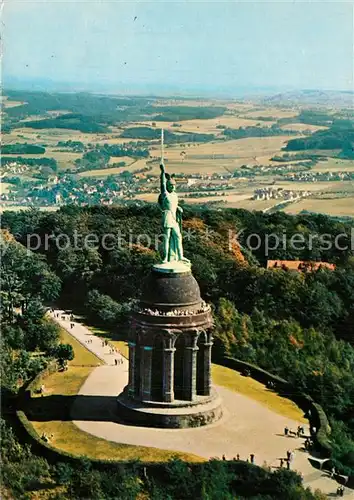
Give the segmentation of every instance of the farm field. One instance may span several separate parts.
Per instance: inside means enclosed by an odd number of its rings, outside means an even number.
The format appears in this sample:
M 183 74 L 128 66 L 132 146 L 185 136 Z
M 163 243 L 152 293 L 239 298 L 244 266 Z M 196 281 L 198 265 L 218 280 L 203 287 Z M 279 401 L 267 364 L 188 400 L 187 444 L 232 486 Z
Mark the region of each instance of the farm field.
M 285 207 L 284 211 L 289 214 L 295 214 L 300 212 L 304 210 L 313 212 L 326 214 L 336 216 L 350 216 L 354 217 L 354 194 L 353 197 L 340 198 L 332 199 L 308 199 L 302 200 L 296 204 Z
M 121 157 L 117 157 L 111 156 L 108 164 L 112 164 L 121 162 L 125 162 L 126 166 L 128 166 L 135 162 L 134 158 L 133 158 L 126 156 Z
M 313 169 L 315 171 L 324 171 L 335 172 L 342 171 L 340 172 L 354 170 L 354 160 L 345 160 L 333 158 L 328 158 L 327 160 L 321 161 L 314 166 Z
M 47 147 L 45 154 L 28 154 L 24 155 L 18 154 L 3 154 L 2 156 L 3 158 L 12 157 L 19 157 L 39 159 L 44 158 L 52 158 L 56 160 L 58 164 L 59 169 L 65 170 L 69 168 L 73 168 L 75 160 L 82 157 L 82 153 L 78 153 L 63 151 L 55 151 L 56 148 Z
M 110 139 L 119 140 L 119 143 L 125 143 L 130 141 L 130 139 L 119 139 L 118 136 L 121 132 L 121 130 L 117 133 L 117 138 L 112 138 L 113 132 L 98 134 L 100 133 L 84 133 L 78 130 L 66 129 L 42 129 L 18 128 L 13 130 L 7 134 L 3 134 L 3 144 L 9 144 L 19 142 L 19 143 L 46 144 L 49 146 L 56 146 L 58 141 L 66 141 L 70 140 L 83 142 L 85 144 L 94 143 L 109 143 Z
M 0 182 L 0 194 L 5 193 L 7 193 L 8 192 L 10 187 L 11 187 L 11 184 L 9 183 L 4 182 Z
M 329 184 L 323 191 L 324 195 L 322 196 L 326 197 L 330 197 L 332 198 L 337 197 L 341 197 L 340 194 L 345 195 L 345 194 L 350 195 L 354 195 L 354 182 L 352 181 L 344 181 L 342 182 L 335 182 L 329 183 Z
M 130 157 L 131 162 L 130 165 L 126 165 L 122 167 L 115 167 L 103 169 L 89 170 L 78 173 L 78 177 L 106 177 L 109 175 L 114 175 L 119 174 L 125 171 L 133 172 L 141 169 L 146 167 L 146 160 L 143 159 L 134 161 Z M 125 160 L 120 160 L 123 161 Z
M 243 116 L 247 116 L 247 117 L 255 119 L 258 117 L 265 117 L 270 118 L 268 117 L 283 118 L 291 118 L 297 115 L 299 110 L 294 108 L 295 109 L 282 109 L 275 107 L 266 107 L 268 108 L 257 107 L 257 108 L 243 113 Z
M 280 127 L 281 128 L 285 130 L 292 130 L 301 132 L 306 131 L 316 132 L 316 131 L 320 130 L 324 130 L 328 128 L 328 127 L 318 125 L 314 125 L 301 123 L 292 123 L 290 124 L 285 124 Z
M 1 105 L 5 108 L 10 108 L 22 105 L 25 103 L 21 101 L 19 101 L 9 100 L 7 96 L 1 96 L 0 101 Z
M 180 145 L 169 146 L 165 148 L 165 156 L 167 168 L 173 169 L 175 173 L 210 173 L 226 171 L 230 172 L 236 168 L 246 164 L 255 165 L 265 163 L 269 164 L 269 158 L 277 154 L 280 154 L 282 149 L 291 137 L 289 136 L 277 136 L 275 137 L 257 137 L 226 141 L 214 141 L 209 143 L 197 144 L 192 144 L 187 147 Z M 158 160 L 160 156 L 160 151 L 158 147 L 152 147 L 150 150 L 151 157 Z M 279 162 L 271 162 L 271 163 L 279 166 Z
M 296 118 L 302 110 L 309 108 L 295 105 L 291 107 L 256 102 L 197 99 L 151 99 L 146 114 L 143 107 L 128 115 L 126 120 L 119 118 L 112 121 L 107 133 L 89 133 L 68 129 L 34 129 L 19 127 L 3 134 L 3 144 L 26 143 L 46 146 L 46 152 L 42 155 L 22 155 L 28 158 L 55 158 L 59 167 L 55 173 L 61 180 L 66 173 L 67 182 L 79 182 L 83 179 L 94 191 L 96 179 L 103 182 L 109 176 L 117 176 L 126 171 L 132 174 L 128 190 L 124 176 L 117 182 L 124 187 L 114 195 L 113 203 L 119 203 L 126 198 L 156 202 L 160 171 L 159 165 L 161 153 L 159 140 L 142 140 L 120 137 L 126 128 L 146 126 L 157 129 L 163 128 L 177 135 L 181 133 L 214 134 L 215 140 L 209 142 L 165 144 L 164 156 L 167 172 L 186 176 L 177 180 L 177 185 L 184 185 L 180 192 L 180 198 L 191 204 L 209 202 L 216 206 L 223 206 L 256 210 L 267 210 L 282 203 L 282 198 L 252 200 L 256 190 L 275 190 L 280 188 L 294 192 L 295 196 L 306 190 L 312 193 L 310 197 L 289 204 L 285 209 L 293 214 L 312 204 L 322 210 L 341 211 L 352 193 L 350 181 L 334 182 L 329 174 L 319 181 L 315 178 L 319 173 L 354 172 L 354 160 L 343 160 L 335 157 L 341 150 L 310 150 L 289 151 L 291 158 L 285 162 L 271 161 L 272 156 L 283 156 L 288 141 L 297 138 L 301 139 L 319 130 L 324 130 L 329 127 L 296 123 Z M 81 141 L 89 152 L 96 144 L 120 145 L 129 144 L 149 150 L 150 158 L 111 157 L 103 169 L 104 161 L 93 162 L 87 170 L 78 172 L 75 160 L 82 158 L 82 152 L 56 151 L 58 141 Z M 224 128 L 257 127 L 269 128 L 283 118 L 294 119 L 294 123 L 277 125 L 284 129 L 284 136 L 252 137 L 228 140 L 223 134 Z M 214 107 L 226 107 L 225 114 L 209 119 L 196 119 L 195 108 L 205 107 L 210 111 Z M 153 121 L 153 116 L 162 112 L 172 117 L 174 107 L 183 107 L 182 115 L 193 119 L 174 121 Z M 309 168 L 303 159 L 291 159 L 298 152 L 308 155 L 318 154 L 328 158 Z M 72 112 L 69 108 L 63 107 L 57 111 L 52 109 L 29 116 L 24 120 L 53 117 Z M 35 181 L 41 169 L 31 167 L 17 174 L 21 181 Z M 186 186 L 186 178 L 191 176 L 197 177 L 195 191 L 199 196 L 190 196 L 191 191 Z M 306 182 L 288 180 L 287 174 L 293 173 L 304 170 Z M 8 187 L 4 178 L 3 206 L 12 206 L 13 195 L 7 195 Z M 335 198 L 336 209 L 325 203 L 325 198 Z M 3 101 L 5 106 L 23 104 L 19 101 L 11 102 L 5 97 Z M 299 132 L 294 135 L 286 134 L 285 129 Z M 244 177 L 240 169 L 243 165 L 247 167 Z M 80 195 L 73 196 L 84 196 L 85 189 L 80 186 Z M 330 115 L 336 112 L 331 108 L 326 111 Z M 170 110 L 160 110 L 161 106 L 170 107 Z M 57 205 L 44 208 L 57 210 Z M 113 165 L 122 162 L 126 164 L 119 167 Z M 90 199 L 84 199 L 83 204 L 90 203 Z M 236 170 L 237 177 L 229 178 Z M 254 174 L 251 178 L 250 169 L 255 169 Z M 185 110 L 189 107 L 194 108 L 189 112 Z M 68 171 L 76 176 L 70 177 Z M 210 192 L 211 186 L 215 191 Z
M 218 136 L 222 135 L 223 130 L 216 127 L 221 126 L 228 128 L 234 128 L 256 126 L 269 127 L 276 122 L 272 121 L 261 121 L 250 118 L 240 118 L 236 116 L 225 115 L 217 118 L 201 120 L 187 120 L 172 122 L 156 122 L 156 127 L 167 129 L 173 132 L 180 132 L 205 133 L 214 134 Z M 151 126 L 152 121 L 146 121 L 135 125 Z M 180 127 L 172 127 L 175 122 Z

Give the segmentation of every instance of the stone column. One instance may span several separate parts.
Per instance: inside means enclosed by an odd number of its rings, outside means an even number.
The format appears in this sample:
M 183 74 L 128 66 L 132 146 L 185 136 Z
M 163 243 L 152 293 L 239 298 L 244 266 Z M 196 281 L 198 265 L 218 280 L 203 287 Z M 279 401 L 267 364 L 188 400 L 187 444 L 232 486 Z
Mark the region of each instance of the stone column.
M 135 342 L 130 342 L 128 343 L 129 347 L 129 374 L 128 391 L 129 395 L 133 397 L 135 394 L 135 352 L 136 346 Z
M 165 348 L 163 352 L 163 402 L 174 402 L 174 356 L 175 348 Z
M 204 370 L 203 377 L 203 387 L 202 391 L 203 395 L 208 396 L 210 395 L 211 391 L 211 350 L 213 343 L 214 342 L 208 342 L 203 345 L 204 352 L 203 355 L 204 356 L 203 365 Z
M 141 355 L 140 374 L 141 378 L 140 383 L 141 384 L 140 389 L 140 394 L 142 401 L 151 401 L 151 386 L 152 364 L 152 346 L 141 346 Z
M 194 401 L 196 398 L 196 379 L 197 357 L 197 353 L 198 349 L 197 344 L 198 333 L 192 333 L 189 340 L 189 344 L 185 348 L 184 362 L 183 385 L 183 398 L 189 401 Z

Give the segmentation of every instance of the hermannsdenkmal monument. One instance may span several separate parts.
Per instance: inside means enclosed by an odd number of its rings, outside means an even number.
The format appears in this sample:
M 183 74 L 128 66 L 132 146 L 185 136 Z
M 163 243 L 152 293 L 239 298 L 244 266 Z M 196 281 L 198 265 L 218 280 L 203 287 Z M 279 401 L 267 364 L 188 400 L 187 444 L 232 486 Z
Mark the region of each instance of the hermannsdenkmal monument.
M 153 266 L 146 280 L 142 284 L 140 301 L 132 313 L 129 340 L 129 381 L 122 394 L 118 396 L 119 411 L 125 420 L 139 425 L 177 428 L 202 426 L 218 420 L 222 415 L 221 401 L 211 384 L 211 357 L 213 320 L 210 307 L 201 297 L 199 286 L 191 271 L 191 262 L 184 257 L 181 225 L 183 209 L 178 205 L 175 180 L 172 175 L 166 173 L 163 158 L 163 131 L 161 140 L 162 148 L 159 205 L 162 212 L 163 244 L 163 257 L 162 262 Z

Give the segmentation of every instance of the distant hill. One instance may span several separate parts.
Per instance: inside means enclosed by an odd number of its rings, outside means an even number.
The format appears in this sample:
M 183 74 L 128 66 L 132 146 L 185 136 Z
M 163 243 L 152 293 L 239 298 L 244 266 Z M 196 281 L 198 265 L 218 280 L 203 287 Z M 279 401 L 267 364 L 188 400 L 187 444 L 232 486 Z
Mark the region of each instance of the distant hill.
M 344 108 L 353 107 L 354 101 L 354 91 L 334 91 L 330 90 L 326 91 L 318 90 L 302 90 L 300 91 L 292 91 L 281 93 L 262 99 L 262 103 L 269 105 L 302 105 L 300 106 L 311 105 L 332 106 Z

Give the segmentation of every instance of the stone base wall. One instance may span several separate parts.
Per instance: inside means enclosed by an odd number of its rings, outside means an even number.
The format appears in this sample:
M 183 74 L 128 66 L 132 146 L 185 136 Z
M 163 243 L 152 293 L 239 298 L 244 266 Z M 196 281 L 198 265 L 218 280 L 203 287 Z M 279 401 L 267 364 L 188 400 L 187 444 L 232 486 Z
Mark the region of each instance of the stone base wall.
M 206 404 L 193 405 L 193 411 L 191 411 L 191 406 L 180 406 L 172 411 L 164 407 L 152 408 L 147 405 L 139 404 L 134 403 L 124 392 L 117 397 L 117 409 L 119 418 L 125 422 L 134 425 L 147 427 L 168 428 L 173 428 L 177 429 L 197 427 L 208 425 L 217 421 L 224 415 L 220 398 L 216 396 L 213 400 Z

